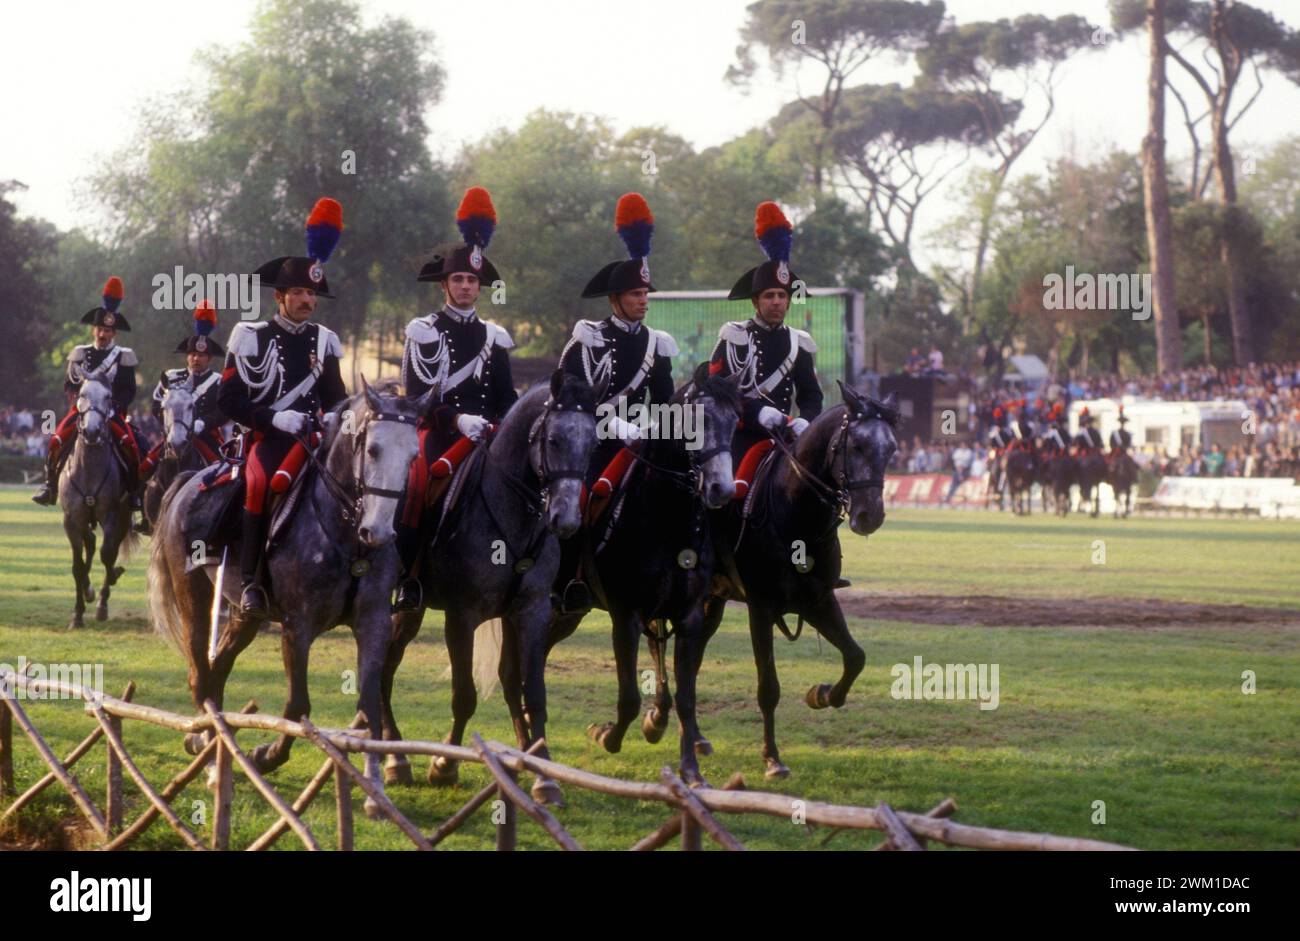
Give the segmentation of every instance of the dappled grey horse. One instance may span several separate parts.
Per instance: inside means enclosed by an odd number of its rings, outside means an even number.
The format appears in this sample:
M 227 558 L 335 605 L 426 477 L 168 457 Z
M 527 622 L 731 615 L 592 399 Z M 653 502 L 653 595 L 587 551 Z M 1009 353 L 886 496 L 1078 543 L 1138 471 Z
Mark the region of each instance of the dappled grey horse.
M 76 402 L 78 432 L 73 451 L 61 473 L 58 490 L 64 529 L 72 549 L 73 559 L 72 570 L 76 587 L 75 608 L 69 626 L 75 628 L 84 626 L 85 605 L 97 597 L 90 580 L 96 542 L 95 526 L 102 528 L 103 540 L 99 556 L 106 572 L 98 596 L 96 619 L 103 622 L 108 616 L 108 602 L 112 587 L 126 570 L 118 564 L 120 549 L 127 556 L 136 543 L 130 525 L 130 507 L 127 498 L 125 472 L 114 452 L 110 422 L 114 412 L 111 386 L 101 370 L 85 375 Z
M 547 624 L 551 615 L 551 590 L 559 564 L 559 538 L 567 538 L 579 528 L 582 483 L 597 440 L 595 407 L 602 390 L 556 370 L 548 386 L 534 386 L 513 405 L 487 446 L 481 446 L 463 467 L 464 483 L 453 509 L 423 553 L 420 575 L 426 607 L 445 611 L 445 640 L 451 661 L 453 725 L 445 740 L 458 745 L 476 708 L 475 661 L 497 668 L 519 742 L 524 747 L 543 733 L 546 715 L 541 673 L 545 664 Z M 392 682 L 406 647 L 419 631 L 423 609 L 393 615 L 393 643 L 384 670 L 384 737 L 388 741 L 401 738 L 391 707 Z M 499 650 L 489 643 L 475 652 L 475 628 L 494 617 L 503 619 Z M 453 784 L 458 778 L 458 763 L 440 758 L 431 763 L 427 777 L 434 784 Z M 405 756 L 389 755 L 385 772 L 390 782 L 409 782 L 412 776 Z M 534 790 L 549 786 L 541 779 Z
M 157 524 L 164 493 L 181 472 L 201 469 L 207 463 L 193 443 L 195 436 L 195 398 L 191 389 L 184 385 L 168 386 L 161 401 L 164 435 L 164 448 L 156 470 L 147 485 L 143 501 L 144 515 L 150 529 Z
M 380 677 L 391 634 L 391 596 L 399 570 L 393 523 L 410 464 L 418 450 L 416 423 L 437 399 L 436 387 L 417 400 L 369 388 L 365 387 L 327 416 L 322 465 L 303 484 L 300 503 L 266 555 L 274 621 L 282 623 L 282 652 L 289 689 L 283 716 L 295 721 L 310 713 L 307 678 L 309 648 L 316 636 L 341 623 L 351 626 L 358 647 L 358 705 L 372 731 L 381 729 Z M 226 682 L 237 657 L 255 637 L 263 622 L 235 616 L 222 632 L 212 662 L 208 662 L 209 624 L 214 591 L 210 573 L 217 559 L 187 571 L 192 548 L 187 539 L 197 514 L 210 521 L 226 503 L 200 490 L 201 475 L 181 476 L 165 498 L 154 542 L 149 574 L 150 598 L 156 629 L 170 638 L 190 663 L 189 681 L 195 705 L 201 709 L 206 698 L 221 706 Z M 255 750 L 251 757 L 260 770 L 272 770 L 287 761 L 293 737 L 284 736 Z M 238 610 L 238 579 L 225 580 L 222 591 L 234 610 Z M 381 785 L 377 756 L 367 755 L 366 774 Z M 202 742 L 192 737 L 186 747 L 195 752 Z M 238 547 L 231 545 L 229 558 L 239 558 Z M 378 808 L 368 800 L 366 810 L 373 815 Z

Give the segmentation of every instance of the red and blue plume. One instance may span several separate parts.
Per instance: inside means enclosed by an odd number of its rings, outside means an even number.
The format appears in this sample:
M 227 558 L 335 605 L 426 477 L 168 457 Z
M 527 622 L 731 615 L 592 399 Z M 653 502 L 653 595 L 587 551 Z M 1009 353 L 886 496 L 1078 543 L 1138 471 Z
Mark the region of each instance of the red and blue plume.
M 484 250 L 488 245 L 494 232 L 497 220 L 496 212 L 489 193 L 484 187 L 470 187 L 465 193 L 456 213 L 457 226 L 466 244 Z
M 316 202 L 306 222 L 307 257 L 323 264 L 328 260 L 338 243 L 343 226 L 342 209 L 338 202 L 329 198 L 321 198 Z
M 755 215 L 755 236 L 768 260 L 788 263 L 792 245 L 793 227 L 778 205 L 772 201 L 767 201 L 758 205 Z
M 617 233 L 624 243 L 631 259 L 644 259 L 650 254 L 654 223 L 654 218 L 644 197 L 637 193 L 627 193 L 618 200 L 615 219 Z
M 217 315 L 216 310 L 211 301 L 203 298 L 194 310 L 194 329 L 197 336 L 208 336 L 213 332 L 217 324 Z
M 116 312 L 120 306 L 124 295 L 123 281 L 117 276 L 110 276 L 102 288 L 102 309 L 111 312 Z

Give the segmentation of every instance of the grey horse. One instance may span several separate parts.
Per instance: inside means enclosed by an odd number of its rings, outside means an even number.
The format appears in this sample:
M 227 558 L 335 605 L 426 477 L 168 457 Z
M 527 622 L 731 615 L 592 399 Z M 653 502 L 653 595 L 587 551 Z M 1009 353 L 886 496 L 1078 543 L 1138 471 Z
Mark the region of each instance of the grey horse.
M 283 716 L 295 720 L 310 714 L 307 678 L 309 648 L 316 636 L 341 623 L 351 626 L 357 645 L 359 706 L 371 730 L 381 729 L 380 677 L 391 634 L 391 595 L 398 573 L 394 520 L 410 464 L 418 450 L 416 423 L 438 399 L 436 387 L 417 400 L 373 389 L 363 382 L 364 389 L 326 417 L 326 435 L 319 450 L 324 464 L 304 484 L 300 504 L 266 555 L 272 593 L 272 618 L 282 623 L 282 653 L 289 689 Z M 155 537 L 149 573 L 150 599 L 156 628 L 171 640 L 189 661 L 189 685 L 197 708 L 210 698 L 220 708 L 227 679 L 239 654 L 250 644 L 263 623 L 235 617 L 222 632 L 212 662 L 208 662 L 209 622 L 214 590 L 209 572 L 217 560 L 208 557 L 206 566 L 187 566 L 192 550 L 188 536 L 199 517 L 212 520 L 226 503 L 200 490 L 201 474 L 182 475 L 166 496 Z M 252 759 L 261 771 L 274 770 L 288 759 L 293 737 L 284 736 L 253 751 Z M 367 755 L 366 775 L 382 785 L 378 757 Z M 237 609 L 238 586 L 234 578 L 223 583 L 223 595 Z M 195 752 L 203 741 L 191 736 L 186 747 Z M 366 812 L 375 814 L 379 808 L 367 800 Z M 239 558 L 236 546 L 230 546 L 230 557 Z
M 120 551 L 127 558 L 136 543 L 130 525 L 130 508 L 127 500 L 125 473 L 114 453 L 110 423 L 114 410 L 111 385 L 100 370 L 85 375 L 76 401 L 78 432 L 73 451 L 60 475 L 58 493 L 63 515 L 63 526 L 72 549 L 73 559 L 72 570 L 76 587 L 75 609 L 69 625 L 72 629 L 83 627 L 86 604 L 97 597 L 89 579 L 96 546 L 96 525 L 103 531 L 100 558 L 105 570 L 95 614 L 97 621 L 107 620 L 110 590 L 126 569 L 118 564 Z
M 470 457 L 462 472 L 466 480 L 453 509 L 422 556 L 421 577 L 425 606 L 445 611 L 445 640 L 451 661 L 453 724 L 446 741 L 459 745 L 477 705 L 475 661 L 496 666 L 520 744 L 525 747 L 545 722 L 545 703 L 529 700 L 527 718 L 522 705 L 523 674 L 540 676 L 546 653 L 546 626 L 551 616 L 551 591 L 561 555 L 557 538 L 569 538 L 579 528 L 582 483 L 597 440 L 595 407 L 602 390 L 556 370 L 549 384 L 532 387 L 512 406 L 489 444 Z M 392 682 L 406 647 L 419 631 L 423 609 L 393 615 L 393 642 L 383 674 L 384 738 L 390 741 L 401 737 L 391 709 Z M 458 763 L 438 757 L 431 763 L 427 778 L 433 784 L 450 785 L 458 779 Z M 500 648 L 488 643 L 475 652 L 475 631 L 479 624 L 501 617 Z M 410 765 L 403 756 L 389 755 L 385 772 L 390 783 L 410 783 Z M 555 784 L 540 779 L 533 790 L 541 796 Z
M 151 530 L 160 515 L 163 495 L 179 474 L 185 471 L 199 470 L 207 464 L 193 441 L 195 434 L 195 399 L 192 390 L 184 385 L 168 386 L 161 401 L 164 437 L 164 449 L 156 471 L 149 480 L 143 500 L 146 531 Z

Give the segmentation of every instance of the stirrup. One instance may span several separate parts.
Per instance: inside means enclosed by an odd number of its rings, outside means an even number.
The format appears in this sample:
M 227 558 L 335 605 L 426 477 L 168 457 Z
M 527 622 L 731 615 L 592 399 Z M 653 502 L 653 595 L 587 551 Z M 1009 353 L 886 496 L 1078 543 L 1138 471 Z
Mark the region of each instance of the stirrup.
M 837 589 L 850 587 L 852 584 L 850 580 L 842 576 L 836 578 L 833 584 L 833 589 Z
M 265 590 L 260 584 L 251 583 L 243 588 L 240 600 L 240 617 L 247 619 L 266 619 L 269 615 L 269 601 Z
M 393 612 L 399 612 L 417 610 L 423 607 L 422 586 L 418 578 L 408 577 L 399 586 L 392 607 Z
M 560 614 L 567 615 L 585 613 L 591 610 L 593 602 L 590 590 L 585 583 L 575 578 L 567 584 L 561 597 Z

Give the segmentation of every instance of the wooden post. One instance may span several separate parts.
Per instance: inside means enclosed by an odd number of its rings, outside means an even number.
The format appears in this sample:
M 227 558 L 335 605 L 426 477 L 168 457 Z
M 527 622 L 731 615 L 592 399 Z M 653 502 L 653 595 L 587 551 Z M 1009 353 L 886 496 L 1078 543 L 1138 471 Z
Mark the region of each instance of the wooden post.
M 924 815 L 934 819 L 948 818 L 956 812 L 957 806 L 952 798 L 946 798 Z M 889 838 L 873 848 L 873 851 L 893 851 L 897 849 Z M 926 838 L 917 836 L 917 841 L 923 850 L 926 846 Z M 835 830 L 822 843 L 823 847 L 837 833 L 842 831 Z
M 916 839 L 898 817 L 893 809 L 886 803 L 882 801 L 876 806 L 877 813 L 882 822 L 890 840 L 897 849 L 904 851 L 922 851 L 923 849 Z
M 121 831 L 123 821 L 122 764 L 115 750 L 111 747 L 107 749 L 106 764 L 106 795 L 105 816 L 109 834 L 114 835 Z M 104 720 L 110 729 L 120 738 L 121 734 L 121 720 L 113 716 L 105 716 Z
M 499 787 L 493 783 L 483 788 L 451 817 L 437 828 L 429 837 L 430 844 L 435 846 L 457 830 L 476 810 L 493 797 L 500 793 Z M 540 750 L 545 744 L 545 739 L 538 739 L 523 754 L 533 754 Z
M 680 834 L 681 824 L 681 817 L 680 813 L 674 813 L 660 828 L 653 833 L 643 838 L 631 847 L 631 851 L 638 852 L 643 852 L 656 850 L 666 845 Z M 739 790 L 745 790 L 745 783 L 742 773 L 736 772 L 721 789 L 726 791 Z
M 6 801 L 12 796 L 15 790 L 12 754 L 12 717 L 6 702 L 8 694 L 0 690 L 0 801 Z
M 683 824 L 688 817 L 697 828 L 690 838 L 695 845 L 687 848 L 687 832 L 683 829 L 683 849 L 700 849 L 700 831 L 708 832 L 710 836 L 725 848 L 732 851 L 744 851 L 744 846 L 728 832 L 699 801 L 687 786 L 677 777 L 669 766 L 664 766 L 661 771 L 661 780 L 673 793 L 681 804 L 684 811 Z
M 109 836 L 106 823 L 93 803 L 75 778 L 63 767 L 30 721 L 15 695 L 4 702 L 13 718 L 28 737 L 48 767 L 101 838 L 105 839 Z
M 689 812 L 683 809 L 680 815 L 681 843 L 681 850 L 696 852 L 702 850 L 702 842 L 700 828 Z
M 334 778 L 337 818 L 337 831 L 338 849 L 342 851 L 350 851 L 354 850 L 353 819 L 351 796 L 351 779 L 341 767 L 334 765 Z
M 216 749 L 215 767 L 216 773 L 215 805 L 213 818 L 212 849 L 220 851 L 229 850 L 233 789 L 233 773 L 232 756 L 226 743 L 221 738 L 213 738 Z
M 503 821 L 496 829 L 496 851 L 515 851 L 517 844 L 517 809 L 514 803 L 502 793 L 500 797 L 504 805 L 505 816 Z

